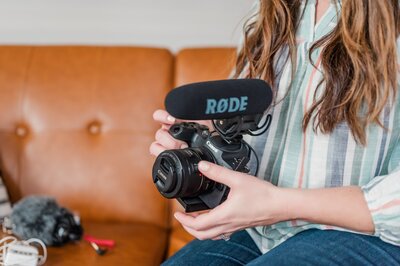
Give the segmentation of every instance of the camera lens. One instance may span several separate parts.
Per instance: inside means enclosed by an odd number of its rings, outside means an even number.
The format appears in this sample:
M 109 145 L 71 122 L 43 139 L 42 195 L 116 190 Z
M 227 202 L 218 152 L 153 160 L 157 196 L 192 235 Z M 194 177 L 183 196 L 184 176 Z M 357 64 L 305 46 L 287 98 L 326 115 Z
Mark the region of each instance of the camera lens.
M 198 171 L 197 167 L 198 161 L 205 160 L 214 162 L 213 158 L 207 151 L 200 148 L 187 148 L 185 149 L 163 151 L 157 158 L 153 166 L 152 176 L 153 174 L 153 181 L 156 185 L 157 188 L 164 197 L 169 198 L 192 197 L 198 196 L 198 195 L 207 191 L 214 186 L 215 182 L 207 178 Z

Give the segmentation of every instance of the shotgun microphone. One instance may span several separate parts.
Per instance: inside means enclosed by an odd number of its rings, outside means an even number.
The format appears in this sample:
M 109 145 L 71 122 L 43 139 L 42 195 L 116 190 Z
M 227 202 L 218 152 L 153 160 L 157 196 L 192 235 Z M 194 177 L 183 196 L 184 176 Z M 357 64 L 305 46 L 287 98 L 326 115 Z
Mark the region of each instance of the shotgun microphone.
M 167 96 L 165 100 L 165 105 L 167 112 L 178 119 L 191 120 L 212 120 L 225 119 L 242 116 L 256 115 L 263 114 L 265 110 L 269 107 L 272 101 L 273 94 L 271 88 L 265 81 L 258 79 L 233 79 L 231 80 L 221 80 L 193 83 L 181 86 L 171 91 Z
M 263 114 L 272 102 L 273 96 L 271 88 L 265 81 L 258 79 L 234 79 L 230 80 L 220 80 L 203 82 L 188 84 L 177 88 L 171 91 L 167 96 L 165 102 L 166 110 L 174 117 L 185 120 L 212 120 L 214 128 L 227 142 L 243 134 L 247 134 L 255 136 L 263 134 L 268 128 L 272 119 L 271 115 L 266 115 L 264 123 L 261 123 Z

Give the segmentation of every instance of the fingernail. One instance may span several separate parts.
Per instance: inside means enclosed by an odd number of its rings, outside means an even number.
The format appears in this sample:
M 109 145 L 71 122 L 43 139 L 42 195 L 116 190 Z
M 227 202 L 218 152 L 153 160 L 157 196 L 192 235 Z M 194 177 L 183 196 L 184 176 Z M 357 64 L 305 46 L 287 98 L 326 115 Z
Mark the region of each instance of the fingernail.
M 198 166 L 201 171 L 208 171 L 210 167 L 210 164 L 206 162 L 202 161 L 203 162 L 200 162 Z
M 167 120 L 171 122 L 175 122 L 175 118 L 169 115 L 167 118 Z
M 187 144 L 183 144 L 179 147 L 182 149 L 188 148 L 188 145 Z

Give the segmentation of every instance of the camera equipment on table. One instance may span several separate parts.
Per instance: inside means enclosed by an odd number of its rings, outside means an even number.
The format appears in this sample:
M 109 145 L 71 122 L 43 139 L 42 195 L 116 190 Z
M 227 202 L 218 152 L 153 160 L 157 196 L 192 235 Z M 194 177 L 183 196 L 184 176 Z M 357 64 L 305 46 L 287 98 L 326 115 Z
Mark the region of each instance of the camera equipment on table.
M 42 196 L 30 196 L 21 200 L 14 205 L 10 218 L 5 220 L 3 224 L 3 229 L 11 230 L 13 234 L 23 239 L 37 238 L 43 241 L 46 245 L 57 246 L 63 245 L 70 241 L 76 241 L 81 239 L 83 233 L 83 229 L 79 221 L 79 217 L 75 216 L 67 209 L 59 206 L 54 198 Z
M 243 133 L 255 136 L 263 134 L 269 127 L 271 120 L 271 115 L 262 115 L 272 102 L 272 92 L 268 84 L 258 79 L 238 79 L 203 82 L 190 84 L 172 90 L 167 96 L 165 103 L 167 111 L 176 118 L 187 120 L 212 120 L 215 131 L 211 131 L 207 126 L 192 122 L 184 122 L 175 124 L 170 127 L 169 132 L 175 139 L 186 142 L 189 147 L 185 149 L 166 150 L 157 157 L 152 170 L 153 181 L 161 194 L 167 198 L 175 198 L 182 204 L 186 212 L 190 212 L 215 208 L 227 198 L 229 191 L 229 187 L 211 180 L 199 172 L 198 167 L 199 161 L 203 160 L 211 162 L 239 172 L 250 173 L 248 165 L 252 152 L 256 160 L 256 168 L 253 174 L 257 175 L 259 162 L 256 154 L 250 145 L 243 140 Z

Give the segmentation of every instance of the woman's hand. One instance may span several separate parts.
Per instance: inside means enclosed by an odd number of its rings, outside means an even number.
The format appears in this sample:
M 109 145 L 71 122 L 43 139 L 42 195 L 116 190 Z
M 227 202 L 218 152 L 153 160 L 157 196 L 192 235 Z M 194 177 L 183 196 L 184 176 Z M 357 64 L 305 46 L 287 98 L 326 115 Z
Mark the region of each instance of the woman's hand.
M 174 149 L 185 148 L 189 146 L 184 142 L 176 139 L 171 136 L 168 131 L 171 126 L 175 123 L 180 122 L 164 110 L 156 110 L 153 114 L 153 119 L 161 124 L 161 128 L 156 132 L 155 136 L 155 140 L 150 146 L 150 152 L 152 155 L 157 156 L 165 150 L 170 149 Z
M 175 212 L 175 218 L 182 224 L 186 231 L 200 240 L 207 239 L 220 239 L 222 234 L 228 236 L 234 232 L 242 229 L 262 225 L 267 225 L 272 224 L 289 219 L 287 211 L 287 200 L 283 195 L 281 189 L 267 182 L 246 174 L 227 169 L 209 162 L 203 161 L 199 163 L 199 170 L 207 177 L 217 182 L 222 183 L 230 187 L 230 192 L 226 201 L 215 208 L 207 212 L 184 213 L 180 212 Z
M 162 152 L 169 149 L 174 149 L 187 148 L 188 144 L 182 141 L 176 139 L 171 136 L 168 131 L 171 126 L 172 125 L 179 122 L 182 122 L 173 117 L 166 111 L 161 109 L 157 110 L 153 113 L 153 119 L 157 122 L 161 124 L 160 129 L 156 132 L 155 136 L 155 140 L 150 146 L 149 150 L 152 155 L 157 156 Z M 212 126 L 210 121 L 192 121 L 208 126 L 210 129 Z

